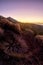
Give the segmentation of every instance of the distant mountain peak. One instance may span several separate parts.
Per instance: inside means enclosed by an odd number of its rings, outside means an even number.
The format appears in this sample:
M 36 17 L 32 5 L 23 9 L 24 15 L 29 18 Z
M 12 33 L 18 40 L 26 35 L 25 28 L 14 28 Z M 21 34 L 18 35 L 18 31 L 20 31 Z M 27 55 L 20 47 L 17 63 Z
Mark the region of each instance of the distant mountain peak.
M 6 18 L 1 15 L 0 16 L 0 19 L 4 18 Z
M 13 17 L 8 17 L 7 19 L 12 22 L 17 23 L 18 21 L 12 18 Z

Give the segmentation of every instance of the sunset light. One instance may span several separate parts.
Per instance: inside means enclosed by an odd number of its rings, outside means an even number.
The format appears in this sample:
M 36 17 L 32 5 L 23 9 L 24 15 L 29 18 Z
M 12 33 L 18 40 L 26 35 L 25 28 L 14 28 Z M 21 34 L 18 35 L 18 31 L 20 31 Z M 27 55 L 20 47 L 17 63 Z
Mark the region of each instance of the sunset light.
M 19 21 L 19 22 L 28 23 L 26 22 L 31 23 L 38 23 L 39 25 L 39 23 L 43 24 L 43 0 L 0 0 L 0 15 L 2 15 L 6 17 L 10 17 L 9 16 Z
M 17 20 L 23 23 L 43 23 L 43 19 L 41 18 L 17 18 Z

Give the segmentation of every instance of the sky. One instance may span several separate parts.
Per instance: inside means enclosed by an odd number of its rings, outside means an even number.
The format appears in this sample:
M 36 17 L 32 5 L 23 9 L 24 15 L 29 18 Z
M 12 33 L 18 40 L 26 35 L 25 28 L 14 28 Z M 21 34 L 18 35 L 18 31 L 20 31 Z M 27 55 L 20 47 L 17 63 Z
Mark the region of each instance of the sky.
M 21 22 L 25 22 L 24 23 L 26 22 L 33 23 L 38 23 L 43 24 L 43 0 L 0 0 L 0 15 L 4 16 L 5 17 L 11 17 Z

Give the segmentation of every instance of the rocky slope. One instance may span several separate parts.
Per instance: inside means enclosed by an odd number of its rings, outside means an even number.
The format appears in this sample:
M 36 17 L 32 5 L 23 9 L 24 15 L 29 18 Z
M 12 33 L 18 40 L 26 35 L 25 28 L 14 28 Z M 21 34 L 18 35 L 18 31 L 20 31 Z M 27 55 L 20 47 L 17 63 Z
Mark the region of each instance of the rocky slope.
M 29 29 L 30 30 L 22 31 L 19 23 L 15 23 L 6 18 L 2 16 L 0 16 L 0 65 L 43 65 L 43 34 L 42 36 L 40 35 L 41 36 L 37 35 L 35 36 L 33 31 Z M 39 38 L 40 38 L 40 39 L 39 40 Z

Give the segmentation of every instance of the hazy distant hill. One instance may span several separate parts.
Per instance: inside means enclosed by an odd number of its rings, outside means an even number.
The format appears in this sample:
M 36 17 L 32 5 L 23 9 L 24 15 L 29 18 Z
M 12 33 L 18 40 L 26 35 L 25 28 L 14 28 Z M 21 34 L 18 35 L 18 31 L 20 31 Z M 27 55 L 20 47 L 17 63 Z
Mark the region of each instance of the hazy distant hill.
M 17 20 L 17 22 L 11 18 L 6 18 L 2 16 L 0 16 L 0 65 L 43 65 L 43 34 L 42 36 L 43 32 L 43 26 L 38 25 L 34 24 L 20 23 L 19 24 Z M 14 23 L 15 22 L 17 23 Z
M 22 30 L 24 30 L 28 29 L 26 30 L 30 29 L 34 31 L 36 35 L 37 34 L 43 34 L 43 25 L 41 25 L 30 23 L 23 23 L 25 24 L 21 23 L 20 25 L 21 25 Z

